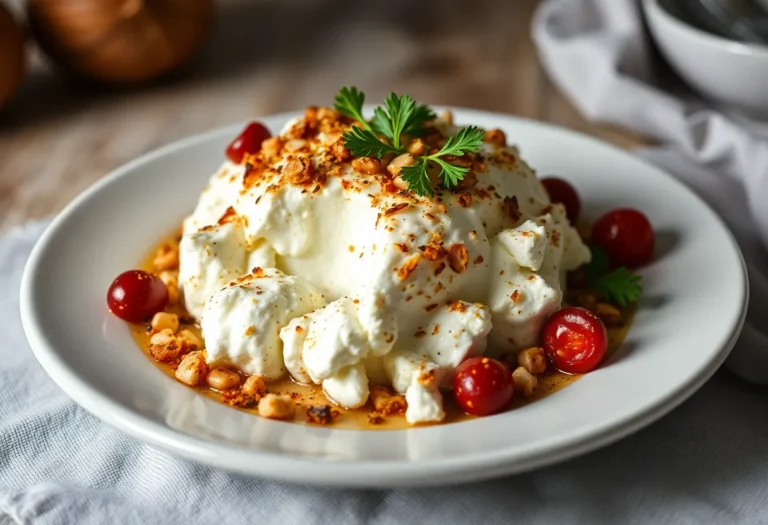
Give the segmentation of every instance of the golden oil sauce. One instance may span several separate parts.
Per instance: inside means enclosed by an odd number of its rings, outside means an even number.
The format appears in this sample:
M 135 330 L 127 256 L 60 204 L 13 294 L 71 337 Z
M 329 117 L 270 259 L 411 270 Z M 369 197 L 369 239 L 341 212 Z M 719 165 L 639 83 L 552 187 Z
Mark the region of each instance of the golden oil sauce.
M 268 392 L 278 394 L 294 394 L 294 400 L 297 405 L 293 422 L 306 425 L 306 409 L 314 405 L 332 405 L 323 392 L 319 385 L 303 385 L 288 379 L 267 383 Z M 357 409 L 348 409 L 338 408 L 340 415 L 331 425 L 335 428 L 374 430 L 394 430 L 412 428 L 405 420 L 404 416 L 388 416 L 382 422 L 374 424 L 369 421 L 368 415 L 373 409 L 369 402 L 367 406 Z M 538 387 L 532 396 L 526 399 L 516 398 L 511 405 L 510 410 L 536 401 L 560 390 L 581 378 L 583 375 L 571 375 L 549 369 L 545 374 L 538 376 Z M 142 351 L 166 374 L 174 379 L 174 369 L 169 365 L 155 361 L 149 351 L 150 329 L 145 325 L 131 324 L 131 330 Z M 609 345 L 607 359 L 619 348 L 627 333 L 634 314 L 634 308 L 622 310 L 623 326 L 608 329 Z M 452 396 L 446 394 L 444 398 L 445 420 L 439 424 L 453 423 L 474 418 L 462 411 Z M 223 403 L 222 396 L 218 391 L 206 386 L 201 386 L 194 389 L 210 398 Z M 181 304 L 166 307 L 166 311 L 178 314 L 181 318 L 190 317 Z M 149 272 L 153 271 L 152 261 L 156 248 L 141 264 L 140 268 Z M 199 325 L 195 324 L 181 324 L 180 329 L 188 329 L 203 340 Z M 259 417 L 255 408 L 233 408 L 251 413 Z M 170 238 L 158 244 L 158 247 L 166 243 L 177 244 L 176 238 Z

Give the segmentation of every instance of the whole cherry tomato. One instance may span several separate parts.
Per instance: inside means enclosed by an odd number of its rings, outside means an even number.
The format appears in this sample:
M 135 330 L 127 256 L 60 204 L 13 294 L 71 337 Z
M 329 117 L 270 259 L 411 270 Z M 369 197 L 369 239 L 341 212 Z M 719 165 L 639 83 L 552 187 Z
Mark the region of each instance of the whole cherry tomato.
M 236 139 L 227 147 L 226 152 L 227 157 L 234 163 L 241 163 L 245 155 L 256 153 L 260 150 L 263 141 L 271 136 L 269 130 L 262 124 L 258 122 L 250 122 Z
M 508 406 L 514 395 L 514 383 L 512 376 L 507 367 L 497 360 L 491 358 L 479 356 L 470 358 L 464 361 L 457 367 L 453 381 L 453 392 L 455 398 L 464 411 L 473 415 L 484 416 L 499 412 Z
M 598 366 L 605 356 L 607 351 L 608 341 L 607 331 L 603 323 L 595 314 L 583 308 L 575 307 L 566 307 L 553 314 L 544 326 L 542 334 L 543 346 L 550 361 L 558 369 L 564 372 L 573 374 L 589 372 Z
M 130 270 L 121 274 L 113 281 L 108 290 L 107 299 L 109 310 L 118 317 L 127 321 L 137 323 L 145 321 L 158 312 L 162 311 L 168 303 L 168 291 L 166 286 L 160 278 L 150 273 L 140 270 Z
M 554 177 L 549 177 L 541 180 L 550 198 L 551 202 L 565 205 L 567 218 L 573 225 L 577 220 L 580 213 L 581 205 L 579 196 L 574 187 L 568 182 L 562 179 Z
M 594 223 L 591 241 L 605 250 L 614 266 L 637 267 L 652 261 L 655 238 L 654 231 L 647 217 L 642 213 L 633 209 L 615 209 L 605 214 Z

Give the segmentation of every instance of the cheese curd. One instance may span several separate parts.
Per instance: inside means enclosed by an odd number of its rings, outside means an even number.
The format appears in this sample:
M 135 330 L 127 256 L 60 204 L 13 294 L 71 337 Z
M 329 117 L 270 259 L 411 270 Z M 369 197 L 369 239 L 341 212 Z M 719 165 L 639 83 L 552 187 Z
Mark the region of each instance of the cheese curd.
M 257 375 L 267 380 L 279 379 L 285 372 L 282 343 L 279 338 L 280 330 L 294 318 L 310 312 L 324 304 L 324 299 L 309 283 L 296 276 L 287 276 L 277 269 L 265 269 L 257 268 L 255 272 L 240 278 L 214 293 L 208 301 L 202 314 L 201 328 L 204 334 L 207 359 L 210 366 L 230 365 L 238 367 L 250 375 Z
M 247 244 L 241 220 L 230 222 L 211 225 L 183 236 L 179 245 L 180 257 L 179 283 L 183 290 L 186 307 L 189 313 L 198 318 L 202 317 L 203 310 L 209 298 L 228 283 L 246 273 L 247 253 Z
M 371 325 L 365 316 L 360 315 L 361 310 L 366 311 L 370 308 L 360 308 L 362 302 L 344 297 L 301 317 L 296 318 L 280 331 L 280 336 L 284 345 L 285 364 L 292 377 L 299 382 L 322 384 L 328 397 L 347 409 L 364 405 L 368 395 L 368 380 L 365 368 L 366 361 L 370 358 L 380 357 L 390 351 L 395 338 L 394 328 L 390 325 L 388 330 L 383 330 L 378 318 Z
M 346 408 L 358 408 L 364 405 L 367 401 L 370 393 L 369 386 L 369 381 L 363 364 L 357 364 L 343 368 L 327 379 L 322 382 L 323 389 L 327 396 L 338 404 Z
M 543 262 L 545 251 L 548 245 L 548 238 L 547 231 L 544 225 L 531 220 L 527 220 L 518 227 L 505 230 L 499 233 L 497 237 L 498 241 L 509 253 L 515 260 L 518 265 L 529 269 L 535 272 L 539 270 Z
M 546 317 L 561 306 L 563 276 L 589 260 L 589 251 L 567 220 L 562 206 L 550 203 L 544 189 L 515 148 L 486 142 L 477 154 L 461 160 L 471 171 L 463 187 L 450 190 L 438 188 L 435 197 L 421 197 L 406 190 L 376 159 L 365 161 L 365 169 L 344 149 L 341 134 L 351 128 L 351 121 L 336 117 L 320 119 L 309 115 L 289 123 L 267 151 L 246 158 L 242 166 L 225 162 L 204 191 L 193 214 L 185 221 L 180 253 L 180 284 L 190 313 L 201 320 L 209 363 L 230 365 L 272 379 L 288 373 L 298 382 L 322 384 L 327 397 L 348 408 L 365 405 L 371 381 L 385 381 L 406 397 L 408 423 L 439 421 L 444 417 L 441 391 L 449 387 L 454 368 L 468 356 L 517 350 L 533 344 Z M 454 134 L 459 129 L 439 119 L 434 128 Z M 254 266 L 261 266 L 269 277 L 246 276 Z

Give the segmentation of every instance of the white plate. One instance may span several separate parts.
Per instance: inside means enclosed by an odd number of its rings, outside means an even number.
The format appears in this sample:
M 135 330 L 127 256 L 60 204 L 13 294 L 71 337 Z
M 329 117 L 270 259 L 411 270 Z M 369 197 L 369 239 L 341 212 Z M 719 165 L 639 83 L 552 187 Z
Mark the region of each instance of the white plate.
M 398 431 L 358 431 L 308 427 L 259 418 L 211 401 L 164 375 L 137 348 L 125 324 L 106 312 L 106 288 L 117 274 L 138 264 L 148 247 L 176 228 L 195 203 L 201 189 L 222 160 L 224 146 L 241 130 L 239 125 L 196 136 L 161 149 L 125 165 L 84 192 L 56 218 L 40 240 L 28 262 L 22 284 L 21 309 L 24 328 L 33 351 L 50 376 L 80 405 L 107 423 L 149 443 L 193 460 L 244 473 L 311 484 L 381 487 L 442 484 L 486 478 L 528 470 L 585 453 L 630 434 L 665 414 L 697 390 L 724 361 L 741 327 L 748 293 L 743 259 L 729 232 L 707 206 L 671 177 L 624 152 L 577 133 L 536 122 L 471 110 L 456 110 L 457 122 L 503 129 L 541 174 L 559 174 L 573 181 L 582 195 L 586 217 L 594 218 L 611 207 L 630 206 L 643 210 L 650 217 L 658 236 L 657 261 L 643 270 L 646 293 L 625 343 L 607 365 L 545 399 L 504 414 L 455 424 Z M 272 130 L 280 129 L 288 114 L 263 119 Z

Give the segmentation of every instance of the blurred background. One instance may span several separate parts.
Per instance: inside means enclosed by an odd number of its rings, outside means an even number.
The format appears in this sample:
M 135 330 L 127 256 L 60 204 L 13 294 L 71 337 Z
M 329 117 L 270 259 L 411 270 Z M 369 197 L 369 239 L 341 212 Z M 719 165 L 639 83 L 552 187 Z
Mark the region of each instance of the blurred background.
M 57 212 L 79 192 L 112 169 L 141 154 L 189 134 L 267 114 L 316 105 L 329 105 L 340 85 L 356 85 L 367 93 L 370 101 L 380 101 L 391 91 L 408 93 L 421 102 L 478 108 L 549 121 L 589 133 L 624 147 L 643 144 L 642 138 L 614 128 L 587 123 L 552 85 L 541 69 L 530 35 L 531 18 L 538 0 L 411 1 L 287 0 L 0 0 L 0 5 L 13 16 L 0 18 L 0 230 Z M 22 71 L 12 60 L 23 38 L 25 63 Z

